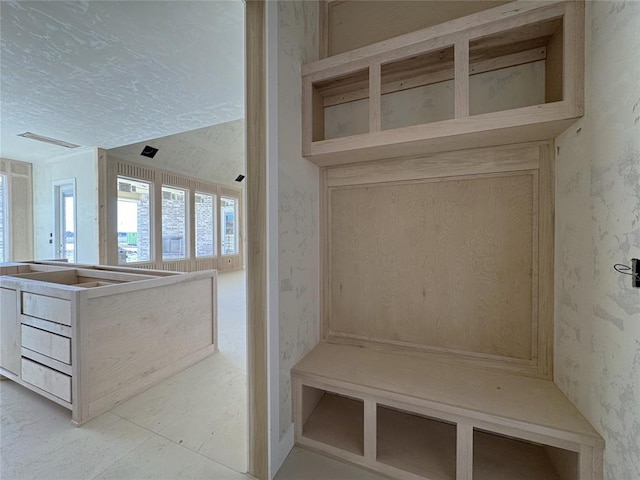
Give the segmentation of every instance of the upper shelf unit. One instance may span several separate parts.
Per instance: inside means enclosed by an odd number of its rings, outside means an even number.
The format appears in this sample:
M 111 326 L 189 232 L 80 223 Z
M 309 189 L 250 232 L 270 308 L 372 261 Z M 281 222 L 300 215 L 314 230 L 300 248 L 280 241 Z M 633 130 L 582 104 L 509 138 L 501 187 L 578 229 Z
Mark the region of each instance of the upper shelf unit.
M 534 2 L 525 0 L 511 3 L 305 65 L 302 71 L 302 90 L 303 106 L 302 143 L 303 155 L 320 166 L 325 166 L 462 149 L 549 139 L 556 136 L 583 114 L 584 36 L 584 2 Z

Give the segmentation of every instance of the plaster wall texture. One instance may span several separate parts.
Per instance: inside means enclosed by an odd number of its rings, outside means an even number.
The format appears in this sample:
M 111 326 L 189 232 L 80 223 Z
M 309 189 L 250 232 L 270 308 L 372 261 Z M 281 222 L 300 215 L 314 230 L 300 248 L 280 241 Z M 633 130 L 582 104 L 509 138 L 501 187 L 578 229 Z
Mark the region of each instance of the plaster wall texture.
M 91 148 L 53 158 L 33 165 L 34 217 L 34 230 L 35 234 L 34 249 L 35 260 L 56 258 L 53 245 L 49 244 L 50 234 L 55 232 L 54 224 L 55 220 L 53 182 L 61 180 L 75 179 L 76 185 L 76 262 L 95 264 L 99 263 L 99 256 L 98 247 L 99 243 L 98 220 L 99 210 L 98 187 L 98 149 Z
M 239 188 L 244 188 L 245 182 L 239 183 L 235 182 L 236 175 L 245 173 L 245 123 L 243 118 L 229 122 L 146 141 L 107 150 L 110 159 L 114 158 L 144 166 L 156 168 L 199 179 L 206 182 L 230 185 Z M 160 149 L 153 159 L 139 155 L 146 145 Z
M 631 258 L 640 256 L 640 2 L 596 2 L 586 3 L 586 77 L 585 116 L 556 139 L 556 180 L 555 323 L 555 381 L 605 439 L 606 446 L 604 458 L 605 480 L 640 480 L 640 289 L 632 289 L 630 277 L 613 271 L 614 263 L 630 264 Z
M 318 2 L 278 1 L 278 127 L 279 251 L 279 370 L 280 436 L 284 436 L 292 421 L 291 380 L 290 369 L 319 342 L 319 169 L 301 156 L 301 66 L 318 58 Z

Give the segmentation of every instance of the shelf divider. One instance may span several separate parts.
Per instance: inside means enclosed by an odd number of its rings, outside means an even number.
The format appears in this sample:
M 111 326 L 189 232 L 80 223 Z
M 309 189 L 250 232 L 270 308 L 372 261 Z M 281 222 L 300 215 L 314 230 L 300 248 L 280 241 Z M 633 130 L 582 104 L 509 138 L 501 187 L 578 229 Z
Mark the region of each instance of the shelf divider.
M 463 118 L 469 116 L 469 43 L 468 39 L 463 39 L 455 43 L 454 54 L 454 74 L 455 96 L 455 118 Z
M 458 422 L 457 428 L 456 480 L 472 480 L 473 474 L 473 429 L 472 425 L 462 422 Z

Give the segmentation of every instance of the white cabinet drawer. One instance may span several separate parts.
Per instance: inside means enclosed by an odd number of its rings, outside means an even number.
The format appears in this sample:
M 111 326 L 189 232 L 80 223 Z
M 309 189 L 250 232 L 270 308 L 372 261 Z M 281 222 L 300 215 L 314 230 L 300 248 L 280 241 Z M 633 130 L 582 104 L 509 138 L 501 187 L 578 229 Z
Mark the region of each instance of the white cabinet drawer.
M 71 402 L 71 377 L 39 364 L 22 357 L 22 380 L 51 394 L 68 402 Z
M 67 364 L 71 364 L 71 342 L 70 338 L 65 337 L 58 335 L 26 325 L 22 325 L 22 346 L 28 349 Z
M 40 318 L 67 325 L 71 325 L 71 302 L 68 300 L 40 295 L 27 292 L 22 292 L 22 313 L 34 317 Z

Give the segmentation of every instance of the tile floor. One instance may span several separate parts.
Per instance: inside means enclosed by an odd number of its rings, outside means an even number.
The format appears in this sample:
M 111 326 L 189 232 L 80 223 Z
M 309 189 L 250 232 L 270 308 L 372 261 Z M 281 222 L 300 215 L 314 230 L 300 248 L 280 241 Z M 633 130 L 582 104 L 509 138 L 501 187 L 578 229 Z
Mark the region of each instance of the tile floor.
M 247 434 L 246 409 L 246 377 L 245 272 L 232 272 L 219 275 L 219 322 L 220 352 L 122 404 L 79 428 L 71 426 L 69 411 L 10 381 L 0 381 L 0 479 L 5 480 L 66 480 L 115 479 L 129 480 L 148 479 L 208 479 L 225 480 L 246 479 Z M 381 477 L 303 450 L 294 449 L 278 474 L 277 480 L 377 480 Z

